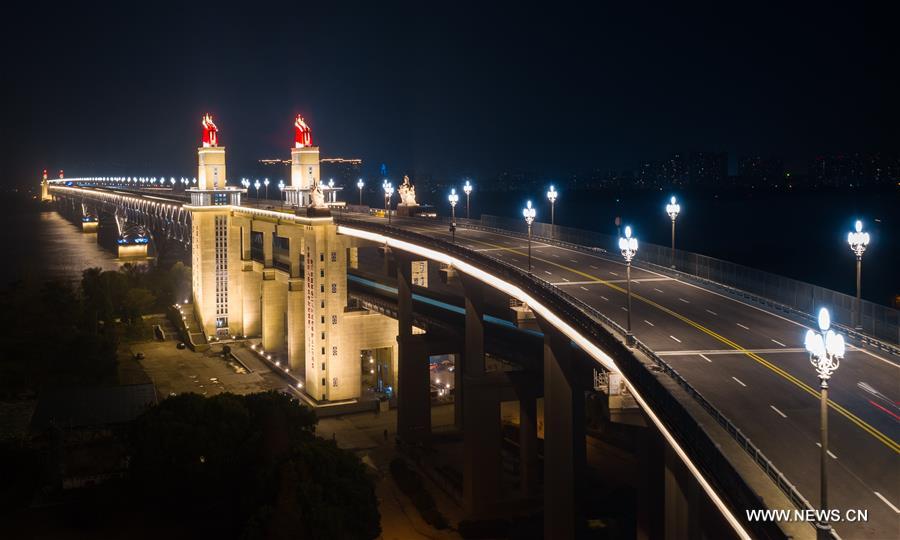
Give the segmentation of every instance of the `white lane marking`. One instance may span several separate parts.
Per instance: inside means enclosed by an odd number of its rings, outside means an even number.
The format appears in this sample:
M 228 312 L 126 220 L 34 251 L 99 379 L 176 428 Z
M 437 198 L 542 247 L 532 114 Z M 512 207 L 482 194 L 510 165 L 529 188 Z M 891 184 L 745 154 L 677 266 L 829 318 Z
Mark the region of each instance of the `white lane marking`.
M 771 341 L 781 346 L 782 347 L 786 347 L 786 345 L 774 339 L 771 339 Z
M 679 300 L 685 303 L 690 303 L 689 301 L 679 297 Z
M 836 459 L 838 457 L 829 450 L 827 450 L 827 453 L 831 458 Z M 817 447 L 821 448 L 821 443 L 818 442 L 816 443 Z
M 887 505 L 896 513 L 900 514 L 900 509 L 899 509 L 881 494 L 876 491 L 872 492 Z
M 748 329 L 750 328 L 740 323 L 736 323 L 737 325 L 738 326 L 746 330 L 750 330 Z
M 629 310 L 626 307 L 622 306 L 621 309 L 627 312 Z
M 783 418 L 787 418 L 787 415 L 786 415 L 781 411 L 773 405 L 770 405 L 771 410 L 772 409 Z
M 705 310 L 705 311 L 715 316 L 717 316 L 717 313 L 708 309 Z
M 559 255 L 555 254 L 552 254 L 553 257 L 559 258 Z
M 644 320 L 644 322 L 652 327 L 655 326 L 654 324 L 646 320 Z
M 658 292 L 663 293 L 663 291 L 657 288 L 654 288 L 654 290 Z
M 569 261 L 573 263 L 578 264 L 578 261 L 574 259 L 569 259 Z
M 597 270 L 599 268 L 593 265 L 589 265 L 590 268 L 593 269 Z
M 681 340 L 671 335 L 669 337 L 679 343 L 681 343 Z
M 732 379 L 739 383 L 741 386 L 746 387 L 747 385 L 737 378 L 733 376 L 732 375 Z
M 610 274 L 619 277 L 617 276 L 620 275 L 615 272 L 609 271 Z
M 708 358 L 708 357 L 701 353 L 698 353 L 700 357 L 707 361 L 707 362 L 712 363 L 712 360 Z
M 590 290 L 583 286 L 579 287 L 583 290 L 588 291 Z
M 562 279 L 567 282 L 569 282 L 569 280 L 567 278 L 563 277 Z
M 545 273 L 549 275 L 553 275 L 552 274 L 550 271 L 544 270 Z
M 601 295 L 601 299 L 605 300 L 603 301 L 608 301 L 608 297 L 607 299 L 606 297 Z

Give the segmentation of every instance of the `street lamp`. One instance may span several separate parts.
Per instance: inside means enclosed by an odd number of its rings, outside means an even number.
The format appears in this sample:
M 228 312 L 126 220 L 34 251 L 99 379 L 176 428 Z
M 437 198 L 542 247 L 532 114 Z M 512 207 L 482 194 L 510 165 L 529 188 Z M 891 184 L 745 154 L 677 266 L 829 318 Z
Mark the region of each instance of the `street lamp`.
M 360 179 L 359 177 L 357 184 L 356 184 L 358 188 L 359 192 L 359 203 L 361 207 L 362 205 L 362 191 L 365 184 L 361 177 Z
M 261 184 L 258 179 L 257 179 L 254 184 L 254 186 L 256 190 L 256 195 L 257 203 L 259 199 L 258 195 L 258 191 L 261 185 Z
M 558 192 L 555 189 L 553 185 L 551 185 L 546 195 L 551 205 L 551 225 L 555 224 L 555 218 L 554 214 L 555 206 L 555 202 L 558 196 Z
M 861 309 L 861 266 L 862 256 L 866 249 L 870 239 L 869 233 L 862 232 L 862 223 L 858 219 L 855 224 L 855 232 L 848 233 L 848 244 L 856 256 L 856 314 L 855 327 L 858 331 L 862 329 Z
M 676 219 L 680 211 L 680 206 L 676 201 L 676 197 L 672 196 L 669 203 L 666 207 L 666 211 L 671 219 L 671 240 L 672 244 L 671 253 L 671 267 L 675 269 L 675 225 Z
M 626 338 L 626 344 L 631 347 L 634 343 L 634 338 L 631 329 L 631 314 L 632 308 L 631 297 L 630 276 L 631 262 L 638 249 L 638 243 L 637 239 L 632 237 L 632 231 L 630 226 L 625 226 L 625 237 L 619 237 L 619 245 L 622 255 L 626 262 L 627 300 L 627 315 Z
M 265 197 L 268 201 L 268 189 L 269 183 L 270 183 L 268 178 L 265 178 L 263 184 L 264 182 L 265 190 Z
M 456 226 L 455 217 L 455 207 L 458 202 L 459 198 L 458 194 L 456 192 L 455 188 L 451 188 L 451 192 L 448 196 L 448 200 L 451 206 L 451 222 L 450 227 L 452 234 L 452 239 L 455 243 L 455 230 Z
M 385 194 L 385 209 L 388 215 L 389 225 L 391 221 L 390 200 L 394 192 L 394 188 L 391 183 L 386 180 L 383 186 Z
M 282 203 L 282 209 L 284 206 L 284 195 L 283 191 L 285 187 L 285 184 L 283 180 L 279 180 L 278 186 L 280 193 L 279 197 Z
M 466 181 L 464 187 L 463 185 L 463 190 L 466 196 L 466 218 L 469 219 L 470 217 L 470 195 L 472 191 L 473 187 L 468 179 Z
M 531 251 L 532 225 L 536 216 L 536 209 L 532 207 L 532 203 L 528 199 L 526 208 L 523 209 L 523 216 L 527 225 L 528 231 L 528 271 L 530 275 L 532 270 Z
M 328 184 L 329 188 L 331 191 L 331 202 L 336 202 L 336 193 L 334 189 L 335 184 L 333 178 L 330 178 Z
M 827 519 L 827 477 L 826 466 L 828 455 L 828 428 L 827 424 L 828 402 L 828 379 L 837 370 L 845 352 L 845 346 L 843 336 L 829 329 L 830 325 L 830 314 L 826 308 L 821 308 L 818 317 L 818 324 L 820 331 L 808 330 L 805 337 L 805 348 L 810 354 L 810 360 L 816 371 L 820 381 L 820 432 L 821 436 L 820 473 L 820 519 L 816 524 L 817 538 L 829 538 L 831 527 Z

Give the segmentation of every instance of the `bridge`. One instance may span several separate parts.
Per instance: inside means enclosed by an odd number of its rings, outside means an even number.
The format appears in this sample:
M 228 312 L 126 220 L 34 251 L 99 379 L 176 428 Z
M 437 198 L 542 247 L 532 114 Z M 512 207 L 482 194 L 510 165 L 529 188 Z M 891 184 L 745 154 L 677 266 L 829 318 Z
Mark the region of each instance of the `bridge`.
M 176 244 L 191 252 L 194 297 L 188 305 L 207 339 L 249 339 L 286 372 L 306 402 L 317 407 L 363 400 L 367 378 L 364 353 L 386 374 L 383 383 L 396 391 L 399 442 L 413 456 L 437 447 L 430 420 L 429 358 L 439 354 L 453 355 L 454 418 L 462 444 L 460 500 L 471 517 L 493 516 L 543 501 L 545 538 L 578 537 L 585 529 L 586 506 L 585 395 L 603 396 L 611 425 L 627 426 L 636 443 L 638 535 L 645 538 L 775 538 L 816 536 L 815 528 L 803 521 L 751 521 L 745 510 L 818 508 L 818 383 L 801 339 L 817 306 L 754 289 L 698 269 L 697 259 L 678 253 L 675 267 L 639 254 L 631 271 L 632 304 L 627 303 L 624 262 L 610 249 L 613 243 L 585 233 L 539 223 L 530 239 L 520 224 L 489 217 L 469 221 L 419 217 L 413 199 L 386 216 L 324 196 L 318 173 L 318 151 L 307 132 L 295 140 L 285 206 L 242 200 L 243 189 L 227 185 L 224 148 L 211 143 L 198 149 L 198 180 L 184 181 L 127 177 L 43 179 L 42 195 L 78 223 L 114 221 L 123 237 L 147 238 L 143 250 Z M 898 363 L 896 316 L 868 316 L 859 332 L 850 325 L 850 308 L 835 300 L 836 318 L 850 342 L 840 373 L 830 381 L 830 507 L 868 510 L 866 523 L 834 523 L 830 536 L 895 537 L 900 523 L 897 369 Z M 514 475 L 505 472 L 501 408 L 517 401 L 518 434 Z M 633 344 L 624 326 L 631 315 Z

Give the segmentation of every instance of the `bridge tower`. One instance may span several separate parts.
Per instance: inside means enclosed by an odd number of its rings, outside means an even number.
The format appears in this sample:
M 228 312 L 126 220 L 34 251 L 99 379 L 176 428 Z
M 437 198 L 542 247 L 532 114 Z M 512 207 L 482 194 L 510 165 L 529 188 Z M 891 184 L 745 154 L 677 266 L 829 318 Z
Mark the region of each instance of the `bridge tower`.
M 198 187 L 187 190 L 191 197 L 191 203 L 185 207 L 192 213 L 192 270 L 194 311 L 206 335 L 234 335 L 243 334 L 239 288 L 240 282 L 240 230 L 233 226 L 232 206 L 240 206 L 242 190 L 227 186 L 225 159 L 225 147 L 218 146 L 217 129 L 210 114 L 205 114 L 202 120 L 203 131 L 202 146 L 198 148 Z
M 43 170 L 41 185 L 41 202 L 49 202 L 53 200 L 49 192 L 49 186 L 48 173 L 46 169 Z
M 320 170 L 319 147 L 313 146 L 311 130 L 302 117 L 298 115 L 295 120 L 294 129 L 294 146 L 291 150 L 291 184 L 285 188 L 286 201 L 289 205 L 303 207 L 309 205 L 309 191 L 314 183 L 320 180 Z

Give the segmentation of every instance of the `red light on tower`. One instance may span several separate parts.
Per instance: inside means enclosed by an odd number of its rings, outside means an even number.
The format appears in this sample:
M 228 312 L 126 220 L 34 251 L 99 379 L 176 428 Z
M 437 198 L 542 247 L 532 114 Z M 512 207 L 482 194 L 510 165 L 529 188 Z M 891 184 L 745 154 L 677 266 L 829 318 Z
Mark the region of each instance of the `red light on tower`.
M 45 182 L 48 178 L 48 174 L 47 169 L 44 169 L 42 174 L 42 178 Z
M 295 147 L 300 148 L 312 146 L 311 129 L 305 122 L 302 116 L 298 114 L 295 120 L 294 128 L 295 142 Z
M 60 169 L 59 172 L 59 178 L 62 179 L 64 178 L 64 173 L 63 169 Z
M 217 128 L 212 119 L 211 114 L 207 113 L 202 117 L 202 147 L 218 147 L 217 136 Z

